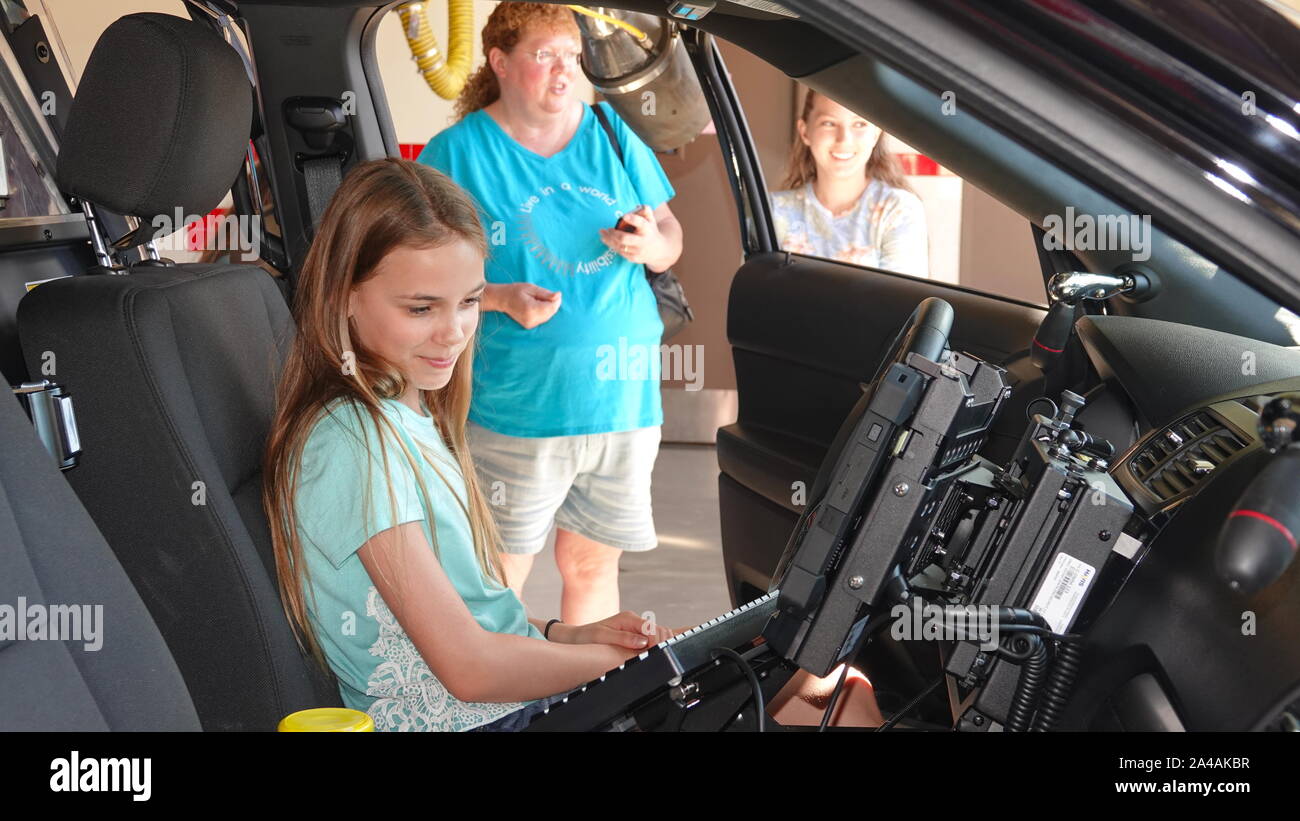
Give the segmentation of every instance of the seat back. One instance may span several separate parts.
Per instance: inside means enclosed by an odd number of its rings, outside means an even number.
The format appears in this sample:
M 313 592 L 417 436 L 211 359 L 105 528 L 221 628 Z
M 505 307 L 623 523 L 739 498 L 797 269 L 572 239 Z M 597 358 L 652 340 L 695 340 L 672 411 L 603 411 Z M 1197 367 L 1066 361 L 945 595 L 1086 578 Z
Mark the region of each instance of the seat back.
M 221 265 L 136 266 L 129 274 L 79 277 L 46 283 L 25 296 L 18 310 L 19 333 L 29 368 L 61 383 L 75 399 L 83 450 L 81 465 L 67 476 L 146 603 L 179 666 L 205 729 L 272 729 L 288 711 L 340 703 L 334 679 L 302 655 L 280 603 L 267 521 L 261 508 L 261 459 L 273 411 L 275 385 L 295 327 L 273 279 L 257 266 Z M 199 23 L 158 14 L 135 14 L 118 20 L 102 36 L 90 58 L 68 124 L 57 178 L 66 191 L 147 223 L 172 213 L 205 214 L 215 206 L 238 174 L 249 132 L 252 94 L 243 65 L 231 47 Z M 124 73 L 124 60 L 149 67 L 146 80 Z M 139 138 L 136 132 L 155 128 L 164 134 Z M 86 122 L 108 118 L 101 128 L 89 128 Z
M 16 399 L 6 392 L 0 396 L 0 540 L 0 607 L 12 608 L 13 619 L 0 635 L 0 731 L 197 730 L 200 726 L 182 676 L 138 594 L 34 432 Z

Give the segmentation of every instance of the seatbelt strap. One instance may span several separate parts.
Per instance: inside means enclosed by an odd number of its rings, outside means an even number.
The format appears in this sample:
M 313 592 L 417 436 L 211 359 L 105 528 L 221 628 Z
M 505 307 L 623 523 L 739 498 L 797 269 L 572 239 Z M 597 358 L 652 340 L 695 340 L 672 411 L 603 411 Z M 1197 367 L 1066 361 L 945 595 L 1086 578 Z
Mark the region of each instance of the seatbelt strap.
M 339 154 L 303 160 L 303 170 L 306 181 L 306 189 L 311 220 L 313 229 L 317 227 L 325 209 L 331 198 L 341 183 L 343 158 Z
M 216 19 L 227 42 L 240 57 L 243 63 L 251 86 L 256 90 L 257 86 L 256 76 L 253 69 L 251 57 L 244 48 L 228 15 L 221 15 Z

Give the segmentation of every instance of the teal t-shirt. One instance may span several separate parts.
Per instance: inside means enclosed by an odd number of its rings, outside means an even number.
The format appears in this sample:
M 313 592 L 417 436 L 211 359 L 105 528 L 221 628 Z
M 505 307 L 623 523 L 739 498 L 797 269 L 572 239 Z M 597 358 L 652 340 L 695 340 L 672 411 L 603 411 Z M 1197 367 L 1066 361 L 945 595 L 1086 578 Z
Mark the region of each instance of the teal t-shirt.
M 560 309 L 550 320 L 528 331 L 503 312 L 483 312 L 475 361 L 471 420 L 497 433 L 522 437 L 543 437 L 624 431 L 662 424 L 659 381 L 662 322 L 643 267 L 618 256 L 601 241 L 598 229 L 614 227 L 619 217 L 645 203 L 654 209 L 671 199 L 674 191 L 653 153 L 611 109 L 603 103 L 627 161 L 622 164 L 589 106 L 569 145 L 551 157 L 543 157 L 516 143 L 485 111 L 477 111 L 432 138 L 418 159 L 444 172 L 477 199 L 491 246 L 485 274 L 490 283 L 529 282 L 563 294 Z
M 522 703 L 470 703 L 457 700 L 433 674 L 376 589 L 358 555 L 359 548 L 374 535 L 402 523 L 420 521 L 432 547 L 432 521 L 442 567 L 478 623 L 486 630 L 541 638 L 514 592 L 484 576 L 475 557 L 469 520 L 459 501 L 467 498 L 463 475 L 430 416 L 423 416 L 396 400 L 381 400 L 384 416 L 393 423 L 403 444 L 415 455 L 429 497 L 427 505 L 397 439 L 386 431 L 382 440 L 389 467 L 386 478 L 378 433 L 364 408 L 350 401 L 335 401 L 313 426 L 304 447 L 295 501 L 299 532 L 309 577 L 308 600 L 313 626 L 330 665 L 337 676 L 344 705 L 370 714 L 378 730 L 467 730 L 492 721 L 520 707 Z

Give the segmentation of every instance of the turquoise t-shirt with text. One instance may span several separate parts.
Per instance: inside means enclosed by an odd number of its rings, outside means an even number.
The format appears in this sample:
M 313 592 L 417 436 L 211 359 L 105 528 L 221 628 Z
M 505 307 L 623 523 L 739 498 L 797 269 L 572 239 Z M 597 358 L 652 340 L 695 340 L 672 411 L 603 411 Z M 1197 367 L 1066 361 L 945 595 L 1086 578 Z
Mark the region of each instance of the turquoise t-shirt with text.
M 470 420 L 502 434 L 527 438 L 625 431 L 663 423 L 658 382 L 662 328 L 655 297 L 646 279 L 644 266 L 627 261 L 602 243 L 598 230 L 614 227 L 619 217 L 643 204 L 655 209 L 675 194 L 654 153 L 603 103 L 627 162 L 622 164 L 589 106 L 570 142 L 552 157 L 544 157 L 519 145 L 484 110 L 476 111 L 431 139 L 418 160 L 441 170 L 469 192 L 479 204 L 490 244 L 485 276 L 490 283 L 529 282 L 563 294 L 560 309 L 550 320 L 528 331 L 503 312 L 483 312 L 474 369 L 474 392 Z
M 357 552 L 374 535 L 404 523 L 420 521 L 430 547 L 436 534 L 440 565 L 478 623 L 488 631 L 541 638 L 514 592 L 483 575 L 475 554 L 469 521 L 462 505 L 467 496 L 463 475 L 430 416 L 421 415 L 395 399 L 380 400 L 383 413 L 399 435 L 377 432 L 368 412 L 354 402 L 336 401 L 319 417 L 304 445 L 295 498 L 298 532 L 308 573 L 308 604 L 315 633 L 338 680 L 344 705 L 370 714 L 378 730 L 466 730 L 495 720 L 520 707 L 522 703 L 473 703 L 457 700 L 435 676 L 376 589 Z M 399 442 L 413 453 L 429 496 L 426 502 Z

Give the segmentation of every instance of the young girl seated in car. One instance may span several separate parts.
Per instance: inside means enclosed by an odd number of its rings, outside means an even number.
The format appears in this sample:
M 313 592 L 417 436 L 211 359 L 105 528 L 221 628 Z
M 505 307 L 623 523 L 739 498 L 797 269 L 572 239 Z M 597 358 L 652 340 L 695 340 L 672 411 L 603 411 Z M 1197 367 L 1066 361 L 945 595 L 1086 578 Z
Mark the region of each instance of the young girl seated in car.
M 361 164 L 349 173 L 325 211 L 296 287 L 298 331 L 283 371 L 264 464 L 263 502 L 270 520 L 280 588 L 286 611 L 306 648 L 335 671 L 344 705 L 369 713 L 379 730 L 517 730 L 561 696 L 672 634 L 627 611 L 586 626 L 533 620 L 503 579 L 493 518 L 474 471 L 465 435 L 487 244 L 470 198 L 439 171 L 410 161 L 387 159 Z M 798 675 L 773 703 L 806 707 L 820 685 Z M 868 688 L 846 703 L 859 723 L 879 720 Z
M 265 461 L 264 503 L 270 518 L 283 602 L 305 645 L 337 674 L 344 705 L 369 713 L 379 730 L 518 729 L 552 697 L 598 676 L 669 633 L 661 628 L 643 635 L 641 618 L 626 612 L 586 626 L 530 620 L 516 595 L 503 584 L 493 520 L 464 444 L 474 339 L 484 284 L 485 237 L 470 199 L 438 171 L 411 162 L 389 159 L 360 165 L 349 174 L 327 209 L 298 281 L 298 332 L 284 369 Z

